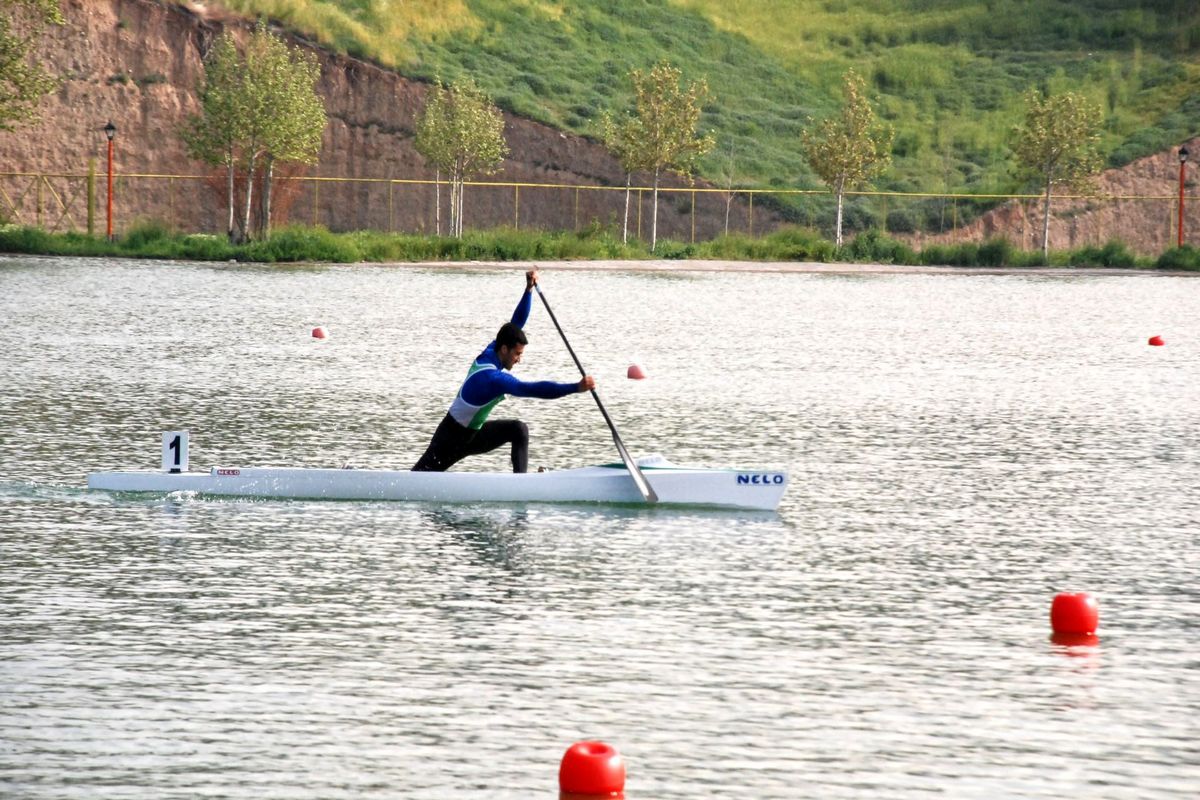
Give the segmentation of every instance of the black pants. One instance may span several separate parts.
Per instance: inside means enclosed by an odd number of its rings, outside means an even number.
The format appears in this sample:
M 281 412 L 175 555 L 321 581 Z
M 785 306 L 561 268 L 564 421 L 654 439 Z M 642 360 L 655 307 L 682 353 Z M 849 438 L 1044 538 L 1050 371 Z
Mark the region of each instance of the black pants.
M 479 430 L 472 430 L 461 425 L 448 413 L 437 428 L 427 449 L 411 471 L 444 471 L 464 457 L 489 452 L 507 443 L 511 443 L 513 471 L 517 473 L 528 472 L 528 426 L 519 420 L 498 420 L 485 422 Z

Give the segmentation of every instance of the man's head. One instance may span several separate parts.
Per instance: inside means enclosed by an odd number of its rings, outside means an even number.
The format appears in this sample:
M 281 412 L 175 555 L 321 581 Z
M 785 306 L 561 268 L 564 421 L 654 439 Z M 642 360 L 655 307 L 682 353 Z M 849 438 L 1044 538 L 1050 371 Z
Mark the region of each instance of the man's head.
M 500 329 L 496 337 L 496 353 L 504 369 L 510 369 L 516 364 L 520 362 L 527 339 L 522 329 L 511 322 L 507 322 Z

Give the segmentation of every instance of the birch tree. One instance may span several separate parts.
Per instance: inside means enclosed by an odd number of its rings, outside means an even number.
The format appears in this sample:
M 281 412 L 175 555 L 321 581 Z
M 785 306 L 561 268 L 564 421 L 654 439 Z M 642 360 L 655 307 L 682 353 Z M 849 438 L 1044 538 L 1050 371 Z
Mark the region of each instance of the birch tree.
M 865 95 L 865 82 L 851 69 L 844 76 L 843 103 L 840 112 L 818 123 L 809 118 L 809 128 L 802 133 L 802 145 L 809 165 L 836 196 L 835 243 L 840 248 L 843 243 L 843 212 L 845 192 L 866 184 L 889 165 L 893 130 L 877 121 L 874 111 Z
M 1026 110 L 1024 122 L 1013 129 L 1015 155 L 1020 169 L 1036 177 L 1044 189 L 1042 245 L 1044 261 L 1049 257 L 1049 225 L 1052 191 L 1055 184 L 1074 190 L 1086 190 L 1102 165 L 1099 148 L 1103 112 L 1099 104 L 1091 101 L 1081 94 L 1068 92 L 1057 95 L 1044 94 L 1031 89 L 1025 96 Z
M 634 90 L 636 131 L 637 139 L 630 142 L 636 153 L 634 161 L 653 175 L 653 195 L 651 237 L 651 250 L 657 244 L 658 196 L 662 172 L 669 170 L 690 176 L 697 161 L 714 147 L 716 141 L 711 134 L 700 135 L 697 130 L 702 107 L 709 95 L 707 82 L 702 79 L 681 86 L 682 72 L 664 61 L 647 71 L 634 70 L 630 75 Z
M 197 90 L 201 106 L 201 114 L 190 116 L 187 128 L 181 132 L 190 156 L 206 163 L 225 167 L 228 215 L 227 235 L 230 242 L 235 242 L 235 179 L 245 110 L 242 106 L 242 85 L 244 77 L 244 64 L 232 36 L 227 33 L 217 39 L 207 56 Z
M 623 220 L 623 243 L 627 243 L 628 237 L 629 218 L 632 178 L 634 172 L 650 169 L 651 165 L 647 162 L 640 146 L 643 136 L 640 120 L 634 117 L 626 117 L 618 122 L 609 115 L 604 113 L 601 121 L 602 127 L 602 138 L 605 146 L 617 160 L 625 174 L 626 186 Z
M 0 131 L 10 131 L 19 125 L 37 119 L 37 105 L 44 96 L 57 88 L 59 81 L 45 70 L 35 57 L 34 50 L 37 41 L 48 25 L 62 25 L 64 21 L 58 0 L 0 0 Z
M 243 56 L 231 34 L 220 36 L 208 55 L 198 90 L 202 113 L 191 117 L 182 135 L 192 156 L 209 164 L 225 166 L 229 214 L 227 232 L 231 242 L 250 237 L 254 189 L 260 162 L 264 168 L 263 197 L 259 207 L 263 236 L 270 236 L 271 190 L 275 164 L 281 162 L 316 163 L 326 119 L 324 106 L 314 87 L 320 73 L 315 58 L 290 47 L 260 24 L 252 35 Z M 235 197 L 238 172 L 245 176 L 243 197 Z M 234 213 L 240 205 L 241 215 Z
M 483 174 L 492 174 L 498 170 L 508 152 L 504 136 L 504 119 L 501 113 L 472 81 L 464 78 L 447 87 L 438 81 L 428 95 L 425 108 L 418 119 L 414 146 L 424 159 L 438 171 L 447 173 L 450 181 L 450 224 L 452 236 L 461 237 L 463 233 L 464 190 L 466 179 Z

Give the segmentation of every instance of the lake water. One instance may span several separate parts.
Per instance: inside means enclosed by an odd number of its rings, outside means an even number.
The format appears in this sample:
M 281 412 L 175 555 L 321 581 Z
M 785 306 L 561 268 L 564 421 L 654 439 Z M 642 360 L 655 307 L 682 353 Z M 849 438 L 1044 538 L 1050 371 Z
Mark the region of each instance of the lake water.
M 217 464 L 407 467 L 419 456 L 472 358 L 511 312 L 523 286 L 520 268 L 279 267 L 0 257 L 0 796 L 18 798 L 555 798 L 561 753 L 575 740 L 604 739 L 625 755 L 628 798 L 1174 798 L 1200 795 L 1200 281 L 1172 276 L 747 274 L 611 272 L 546 267 L 541 284 L 631 451 L 686 463 L 788 468 L 793 480 L 777 513 L 538 505 L 496 507 L 119 497 L 84 489 L 89 469 L 158 468 L 161 431 L 189 429 L 194 470 Z M 617 460 L 596 405 L 581 394 L 554 402 L 508 399 L 494 416 L 520 415 L 532 428 L 531 465 L 562 468 Z M 1069 648 L 1049 641 L 1048 605 L 1057 591 L 1090 591 L 1100 603 L 1099 645 Z M 521 377 L 573 380 L 578 376 L 545 311 L 535 304 Z M 465 461 L 464 469 L 505 469 L 500 454 Z M 647 381 L 625 379 L 630 363 L 643 365 Z

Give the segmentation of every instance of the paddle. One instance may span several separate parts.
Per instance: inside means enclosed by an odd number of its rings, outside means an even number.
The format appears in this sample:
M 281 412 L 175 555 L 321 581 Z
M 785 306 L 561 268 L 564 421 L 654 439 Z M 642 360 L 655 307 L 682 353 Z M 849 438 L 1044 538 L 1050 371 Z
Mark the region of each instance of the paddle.
M 647 503 L 654 503 L 658 501 L 657 495 L 625 447 L 613 422 L 605 408 L 597 392 L 593 389 L 590 391 L 610 430 L 615 444 L 622 459 L 629 471 L 639 491 Z M 575 353 L 539 285 L 534 284 L 538 294 L 569 352 L 572 358 L 583 376 L 587 374 Z

